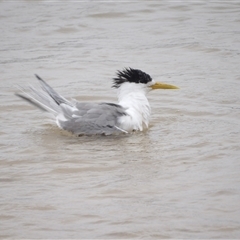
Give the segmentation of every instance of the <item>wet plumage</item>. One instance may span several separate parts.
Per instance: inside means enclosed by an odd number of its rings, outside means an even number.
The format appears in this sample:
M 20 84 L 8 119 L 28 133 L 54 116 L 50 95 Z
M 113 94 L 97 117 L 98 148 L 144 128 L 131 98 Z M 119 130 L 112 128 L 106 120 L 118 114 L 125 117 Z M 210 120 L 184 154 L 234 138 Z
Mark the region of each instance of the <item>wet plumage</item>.
M 21 87 L 22 93 L 15 93 L 19 97 L 44 111 L 50 112 L 55 119 L 57 124 L 60 128 L 78 135 L 91 135 L 100 134 L 107 135 L 123 133 L 128 133 L 132 131 L 142 130 L 148 127 L 151 110 L 146 94 L 152 89 L 163 88 L 173 89 L 177 87 L 170 85 L 157 83 L 147 74 L 139 70 L 130 68 L 117 72 L 117 77 L 113 79 L 113 87 L 118 90 L 118 104 L 105 102 L 100 103 L 88 102 L 79 102 L 75 100 L 70 101 L 60 95 L 42 79 L 37 74 L 36 76 L 42 88 L 37 89 L 30 86 L 27 90 Z

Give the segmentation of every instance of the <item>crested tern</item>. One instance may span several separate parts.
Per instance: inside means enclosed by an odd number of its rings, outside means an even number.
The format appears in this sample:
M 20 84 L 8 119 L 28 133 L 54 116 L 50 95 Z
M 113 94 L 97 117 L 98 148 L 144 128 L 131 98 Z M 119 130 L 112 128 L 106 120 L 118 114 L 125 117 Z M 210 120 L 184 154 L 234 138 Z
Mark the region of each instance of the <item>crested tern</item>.
M 89 102 L 81 102 L 74 100 L 68 100 L 59 94 L 41 78 L 37 75 L 35 75 L 41 86 L 41 88 L 37 89 L 31 86 L 27 89 L 21 88 L 21 93 L 15 93 L 17 96 L 44 111 L 51 113 L 55 120 L 58 127 L 79 136 L 84 135 L 97 135 L 95 134 L 109 135 L 123 133 L 129 133 L 133 131 L 142 131 L 147 128 L 148 128 L 151 110 L 146 94 L 151 90 L 158 89 L 178 89 L 178 87 L 168 84 L 156 82 L 146 73 L 138 69 L 127 68 L 117 72 L 117 76 L 113 80 L 113 88 L 117 89 L 118 93 L 118 103 L 113 103 L 103 102 L 99 103 Z

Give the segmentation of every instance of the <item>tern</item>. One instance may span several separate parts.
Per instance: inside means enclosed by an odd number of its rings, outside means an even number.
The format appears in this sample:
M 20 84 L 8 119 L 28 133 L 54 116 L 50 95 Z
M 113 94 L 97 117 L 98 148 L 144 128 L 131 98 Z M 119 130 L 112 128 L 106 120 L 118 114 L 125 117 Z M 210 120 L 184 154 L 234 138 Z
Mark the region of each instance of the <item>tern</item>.
M 37 89 L 31 86 L 27 88 L 20 88 L 22 93 L 14 93 L 19 97 L 37 107 L 43 111 L 51 113 L 58 127 L 79 136 L 84 135 L 94 135 L 98 134 L 105 135 L 109 135 L 123 133 L 130 133 L 134 131 L 142 131 L 148 129 L 151 111 L 150 105 L 146 95 L 150 91 L 156 89 L 179 89 L 176 86 L 159 82 L 155 82 L 150 75 L 138 69 L 126 68 L 121 71 L 117 71 L 117 75 L 113 80 L 113 88 L 117 89 L 118 103 L 100 102 L 102 103 L 86 102 L 81 102 L 74 100 L 69 100 L 63 97 L 59 94 L 41 78 L 37 75 L 35 75 L 40 84 L 41 88 Z

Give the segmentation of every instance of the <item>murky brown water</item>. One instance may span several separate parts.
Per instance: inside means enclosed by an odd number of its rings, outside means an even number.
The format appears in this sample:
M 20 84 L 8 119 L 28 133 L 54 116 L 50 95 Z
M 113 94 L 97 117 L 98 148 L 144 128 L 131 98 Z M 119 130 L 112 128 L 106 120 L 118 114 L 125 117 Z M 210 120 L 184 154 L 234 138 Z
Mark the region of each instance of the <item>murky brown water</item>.
M 0 1 L 1 104 L 0 109 L 1 116 L 0 143 L 1 149 L 0 172 L 0 238 L 49 238 L 53 239 L 88 238 L 108 239 L 133 238 L 240 238 L 240 69 L 240 4 L 235 1 L 205 3 L 200 1 L 195 3 L 160 1 L 148 1 L 117 3 L 33 1 Z M 39 74 L 66 97 L 73 97 L 79 100 L 116 100 L 115 92 L 111 88 L 111 80 L 116 70 L 124 67 L 139 68 L 149 73 L 157 80 L 174 84 L 180 87 L 180 91 L 156 91 L 149 94 L 153 115 L 150 129 L 146 132 L 120 137 L 75 137 L 50 124 L 41 113 L 14 96 L 17 84 L 24 85 L 35 81 L 33 73 Z

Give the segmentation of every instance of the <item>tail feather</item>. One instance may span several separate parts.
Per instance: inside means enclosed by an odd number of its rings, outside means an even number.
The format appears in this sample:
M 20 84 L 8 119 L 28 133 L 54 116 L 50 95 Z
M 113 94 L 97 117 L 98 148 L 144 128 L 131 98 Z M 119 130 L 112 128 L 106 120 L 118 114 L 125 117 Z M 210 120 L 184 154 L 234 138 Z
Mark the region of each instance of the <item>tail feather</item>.
M 66 99 L 61 96 L 54 90 L 42 79 L 37 75 L 35 75 L 39 81 L 42 87 L 42 91 L 41 89 L 37 89 L 31 86 L 29 86 L 28 91 L 20 86 L 19 89 L 23 92 L 21 93 L 15 93 L 15 95 L 26 101 L 36 107 L 43 111 L 49 112 L 56 116 L 62 112 L 61 104 L 65 104 L 69 106 L 73 106 L 73 104 Z
M 41 84 L 43 90 L 48 93 L 48 94 L 59 106 L 62 103 L 64 103 L 68 105 L 72 106 L 72 103 L 70 102 L 66 99 L 60 95 L 49 85 L 41 78 L 36 74 L 35 75 L 37 79 L 38 79 Z
M 21 98 L 29 103 L 43 111 L 47 111 L 46 108 L 45 104 L 43 107 L 43 104 L 35 99 L 31 98 L 19 93 L 15 93 L 15 95 Z

